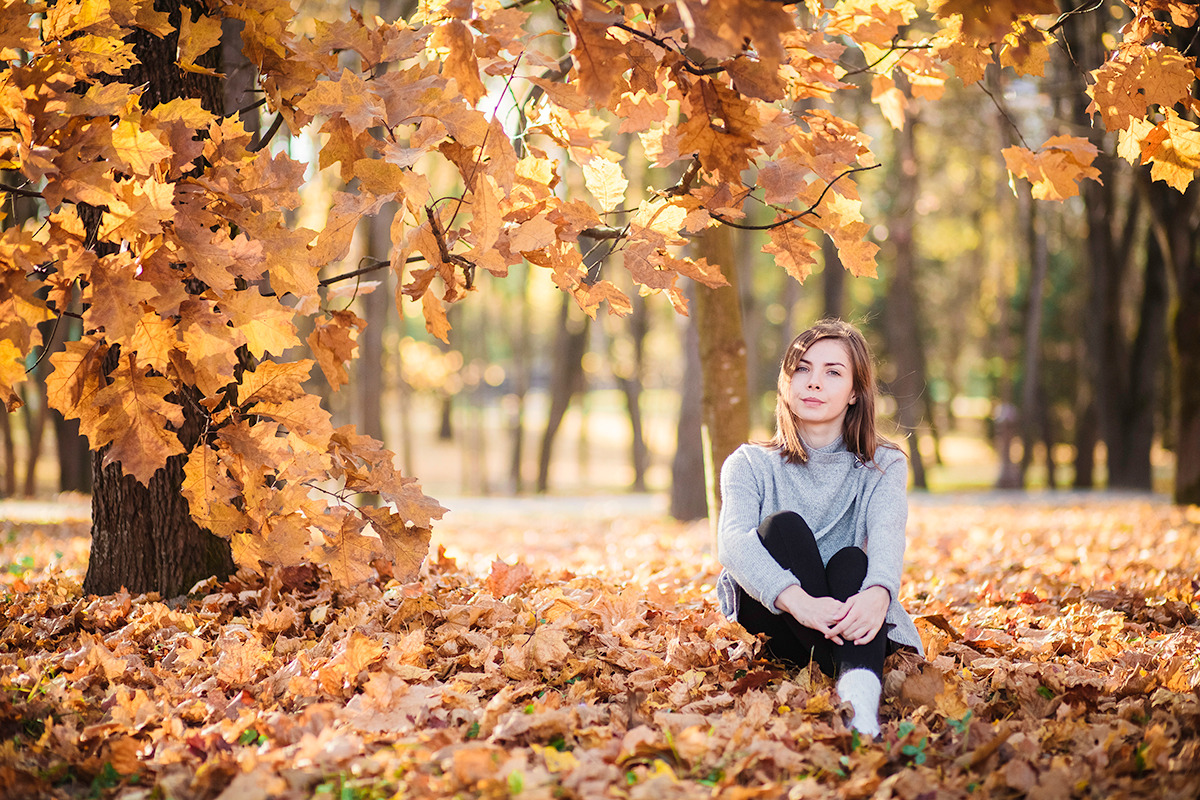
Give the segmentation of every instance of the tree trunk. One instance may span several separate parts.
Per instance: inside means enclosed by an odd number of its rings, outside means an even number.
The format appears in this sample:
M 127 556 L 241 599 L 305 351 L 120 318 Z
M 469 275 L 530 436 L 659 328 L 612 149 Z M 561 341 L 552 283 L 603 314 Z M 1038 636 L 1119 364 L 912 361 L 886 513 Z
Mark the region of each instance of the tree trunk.
M 536 489 L 541 494 L 548 490 L 550 467 L 554 440 L 572 398 L 581 386 L 583 378 L 582 360 L 587 348 L 588 338 L 588 318 L 580 312 L 577 317 L 572 315 L 571 306 L 573 302 L 568 295 L 563 294 L 559 330 L 555 345 L 551 375 L 551 401 L 540 450 Z
M 842 318 L 845 314 L 845 297 L 846 271 L 841 261 L 836 247 L 832 239 L 826 236 L 822 238 L 821 246 L 824 266 L 822 273 L 823 303 L 823 316 L 831 318 Z
M 887 243 L 891 250 L 893 271 L 888 285 L 884 316 L 887 338 L 887 347 L 897 374 L 887 387 L 896 400 L 899 426 L 910 438 L 909 454 L 915 488 L 928 489 L 924 465 L 919 446 L 919 430 L 924 403 L 922 397 L 927 388 L 924 352 L 919 325 L 920 315 L 916 289 L 916 256 L 912 223 L 917 190 L 918 168 L 915 147 L 915 128 L 918 122 L 914 117 L 903 130 L 894 132 L 897 169 L 891 174 L 893 203 L 889 211 L 889 233 Z
M 706 230 L 702 240 L 703 255 L 711 262 L 718 265 L 729 282 L 728 286 L 715 289 L 697 285 L 694 312 L 698 329 L 698 347 L 702 378 L 702 427 L 701 432 L 709 517 L 714 533 L 719 513 L 719 474 L 725 459 L 749 438 L 749 403 L 746 364 L 746 346 L 744 342 L 738 286 L 739 280 L 733 228 L 717 226 Z
M 1041 377 L 1042 354 L 1042 335 L 1046 278 L 1049 267 L 1049 256 L 1043 222 L 1040 218 L 1030 189 L 1023 186 L 1020 197 L 1020 216 L 1025 233 L 1027 257 L 1031 266 L 1023 341 L 1023 383 L 1020 416 L 1020 427 L 1023 452 L 1019 467 L 1018 486 L 1025 487 L 1027 478 L 1027 470 L 1033 462 L 1035 445 L 1046 426 L 1047 418 Z M 1052 485 L 1054 477 L 1052 472 L 1047 478 Z
M 1179 504 L 1200 504 L 1200 349 L 1197 345 L 1200 340 L 1200 259 L 1197 252 L 1200 245 L 1200 183 L 1193 182 L 1183 195 L 1171 190 L 1151 193 L 1153 229 L 1157 242 L 1169 265 L 1174 282 L 1176 302 L 1170 319 L 1175 401 L 1174 447 L 1176 462 L 1173 498 Z
M 1125 370 L 1128 376 L 1124 392 L 1118 400 L 1122 424 L 1112 432 L 1119 445 L 1109 447 L 1108 471 L 1110 487 L 1146 490 L 1152 489 L 1152 468 L 1151 455 L 1160 403 L 1163 363 L 1168 355 L 1167 321 L 1168 303 L 1167 267 L 1165 255 L 1156 237 L 1148 237 L 1142 296 L 1138 317 L 1138 328 L 1128 358 Z M 1174 189 L 1157 182 L 1148 191 L 1176 193 Z
M 524 469 L 525 407 L 531 379 L 531 330 L 529 289 L 530 283 L 529 268 L 525 266 L 521 275 L 518 317 L 515 334 L 512 338 L 511 385 L 511 405 L 507 407 L 508 419 L 508 432 L 510 444 L 509 471 L 509 485 L 513 494 L 520 494 L 525 490 Z
M 229 543 L 198 526 L 190 517 L 187 500 L 181 492 L 186 455 L 172 456 L 145 487 L 121 471 L 120 463 L 102 464 L 107 447 L 92 453 L 93 484 L 91 553 L 83 587 L 86 594 L 112 594 L 123 588 L 134 594 L 157 592 L 164 598 L 182 595 L 198 582 L 214 575 L 223 578 L 233 573 L 234 567 Z M 190 449 L 199 438 L 200 421 L 194 411 L 197 402 L 183 401 L 184 421 L 177 433 L 185 448 Z M 115 367 L 120 349 L 114 345 L 106 356 L 105 373 Z
M 677 427 L 677 443 L 672 465 L 672 483 L 669 511 L 670 516 L 677 520 L 688 521 L 703 519 L 708 515 L 703 447 L 701 443 L 702 415 L 702 387 L 697 314 L 693 311 L 686 324 L 683 346 L 684 368 L 680 391 L 680 406 Z M 696 286 L 689 285 L 688 294 L 695 308 Z
M 636 492 L 646 492 L 646 474 L 649 464 L 649 451 L 645 441 L 640 403 L 644 374 L 644 345 L 649 326 L 649 317 L 644 300 L 639 296 L 633 296 L 633 313 L 628 317 L 629 335 L 632 341 L 633 360 L 628 373 L 621 370 L 613 375 L 625 398 L 631 429 L 631 461 L 634 477 L 631 489 Z
M 175 456 L 143 486 L 122 471 L 119 463 L 103 466 L 104 449 L 92 452 L 93 518 L 91 551 L 83 589 L 88 594 L 109 594 L 125 588 L 134 593 L 155 591 L 165 597 L 183 594 L 198 581 L 214 575 L 224 577 L 234 570 L 229 543 L 198 527 L 189 515 L 188 504 L 181 492 L 185 456 Z M 147 110 L 177 97 L 196 97 L 207 110 L 220 114 L 224 104 L 221 86 L 217 79 L 181 71 L 174 62 L 178 49 L 178 32 L 161 39 L 137 28 L 132 35 L 138 62 L 120 78 L 134 85 L 147 84 L 140 103 Z M 178 28 L 181 12 L 205 14 L 203 2 L 158 0 L 156 9 L 169 12 L 171 24 Z M 191 404 L 183 402 L 185 421 L 178 433 L 186 449 L 196 442 L 199 434 L 198 421 L 190 413 Z M 219 51 L 215 49 L 206 56 L 204 65 L 219 69 Z M 107 358 L 109 369 L 116 363 L 118 348 L 113 346 Z M 92 216 L 98 224 L 99 214 L 87 214 L 80 209 L 86 223 Z
M 384 437 L 382 421 L 385 365 L 384 335 L 392 302 L 392 294 L 388 284 L 390 270 L 380 270 L 374 279 L 381 283 L 375 290 L 361 298 L 363 314 L 367 325 L 358 338 L 359 352 L 353 389 L 356 401 L 355 422 L 358 432 L 382 441 Z M 367 249 L 365 256 L 373 260 L 386 260 L 391 247 L 390 227 L 395 208 L 395 204 L 388 204 L 377 216 L 365 220 Z

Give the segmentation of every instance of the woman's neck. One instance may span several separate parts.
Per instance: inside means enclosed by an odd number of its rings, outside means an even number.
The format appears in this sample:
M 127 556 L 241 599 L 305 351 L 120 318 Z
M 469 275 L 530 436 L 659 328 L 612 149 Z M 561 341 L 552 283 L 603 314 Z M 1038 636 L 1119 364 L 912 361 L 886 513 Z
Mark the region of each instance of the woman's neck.
M 842 436 L 841 424 L 832 424 L 830 425 L 811 425 L 801 427 L 799 432 L 802 440 L 807 446 L 813 449 L 821 449 L 838 440 Z

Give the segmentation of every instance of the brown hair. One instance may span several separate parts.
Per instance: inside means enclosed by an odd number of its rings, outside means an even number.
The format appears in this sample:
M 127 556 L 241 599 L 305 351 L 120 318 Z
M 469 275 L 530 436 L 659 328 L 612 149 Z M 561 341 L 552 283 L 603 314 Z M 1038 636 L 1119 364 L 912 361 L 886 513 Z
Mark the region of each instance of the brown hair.
M 794 339 L 783 355 L 777 382 L 776 417 L 776 431 L 768 445 L 781 453 L 789 463 L 806 463 L 808 455 L 800 435 L 797 420 L 788 403 L 791 379 L 810 347 L 819 340 L 830 339 L 842 342 L 848 352 L 855 402 L 847 408 L 842 434 L 846 446 L 864 465 L 873 462 L 877 446 L 891 446 L 878 436 L 875 418 L 875 399 L 877 394 L 874 367 L 869 347 L 861 332 L 853 325 L 839 319 L 827 318 L 819 321 Z

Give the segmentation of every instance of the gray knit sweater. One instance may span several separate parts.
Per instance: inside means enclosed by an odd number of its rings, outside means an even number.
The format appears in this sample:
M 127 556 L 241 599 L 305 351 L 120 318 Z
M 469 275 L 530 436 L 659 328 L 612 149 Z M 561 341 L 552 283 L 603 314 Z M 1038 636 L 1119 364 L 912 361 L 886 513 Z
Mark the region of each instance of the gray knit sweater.
M 745 444 L 728 457 L 721 470 L 722 505 L 719 518 L 717 556 L 724 569 L 718 581 L 718 597 L 723 614 L 737 620 L 737 597 L 734 581 L 772 613 L 783 613 L 774 605 L 779 593 L 798 580 L 775 561 L 762 544 L 756 532 L 761 521 L 773 513 L 788 510 L 798 513 L 813 531 L 824 563 L 843 546 L 860 546 L 868 555 L 868 570 L 862 588 L 878 585 L 888 590 L 892 598 L 885 621 L 890 640 L 924 652 L 913 621 L 897 600 L 902 572 L 907 512 L 907 462 L 901 451 L 885 447 L 877 448 L 874 462 L 864 466 L 840 439 L 823 448 L 809 448 L 809 458 L 806 464 L 789 464 L 778 452 L 760 445 Z

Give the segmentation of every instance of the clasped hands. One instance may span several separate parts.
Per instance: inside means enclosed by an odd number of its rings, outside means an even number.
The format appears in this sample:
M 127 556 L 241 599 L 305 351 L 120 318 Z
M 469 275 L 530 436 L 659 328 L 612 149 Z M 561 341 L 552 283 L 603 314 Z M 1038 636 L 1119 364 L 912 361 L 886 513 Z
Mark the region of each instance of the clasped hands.
M 780 593 L 775 602 L 776 607 L 795 618 L 799 623 L 821 633 L 832 642 L 839 645 L 846 641 L 859 645 L 868 643 L 876 636 L 884 621 L 890 601 L 890 593 L 882 586 L 870 586 L 842 602 L 830 597 L 813 597 L 797 584 L 793 584 Z

